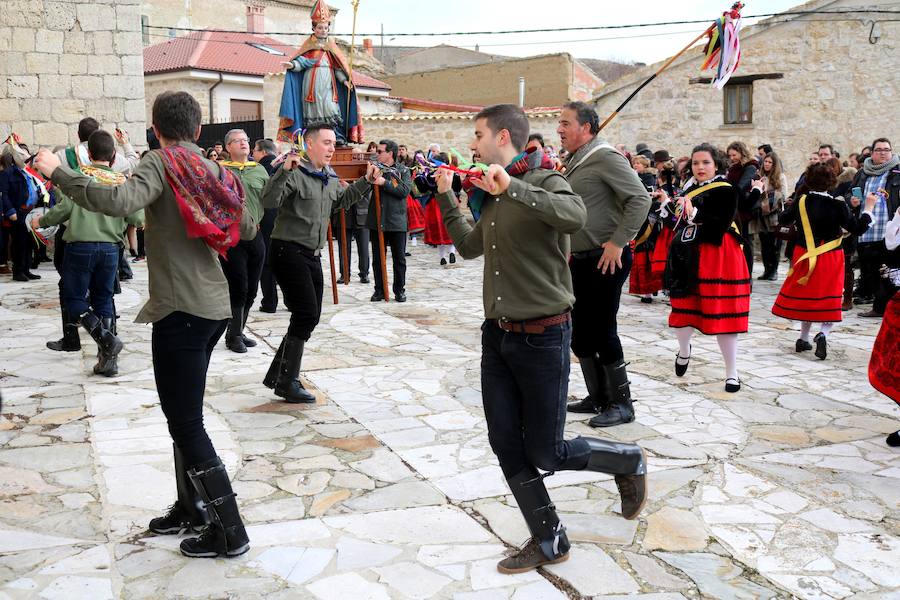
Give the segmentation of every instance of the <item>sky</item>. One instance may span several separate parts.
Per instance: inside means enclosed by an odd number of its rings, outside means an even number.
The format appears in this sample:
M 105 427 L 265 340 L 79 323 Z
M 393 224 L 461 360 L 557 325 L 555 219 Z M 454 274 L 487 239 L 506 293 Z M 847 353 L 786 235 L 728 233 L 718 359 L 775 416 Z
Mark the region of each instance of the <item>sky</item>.
M 731 6 L 732 0 L 642 0 L 638 1 L 580 0 L 456 0 L 450 2 L 418 2 L 414 0 L 359 0 L 356 34 L 380 32 L 383 24 L 385 45 L 431 46 L 443 43 L 474 49 L 476 43 L 483 52 L 512 56 L 522 56 L 566 52 L 580 58 L 595 58 L 650 63 L 663 59 L 678 51 L 705 28 L 702 24 L 676 25 L 633 29 L 523 34 L 410 37 L 390 36 L 391 33 L 423 32 L 488 31 L 612 25 L 707 19 L 711 22 Z M 801 0 L 745 0 L 744 15 L 780 12 L 801 4 Z M 332 32 L 343 34 L 352 32 L 352 8 L 350 0 L 328 0 L 329 5 L 340 9 Z M 372 40 L 377 45 L 381 43 L 380 36 Z M 744 24 L 757 22 L 749 19 Z

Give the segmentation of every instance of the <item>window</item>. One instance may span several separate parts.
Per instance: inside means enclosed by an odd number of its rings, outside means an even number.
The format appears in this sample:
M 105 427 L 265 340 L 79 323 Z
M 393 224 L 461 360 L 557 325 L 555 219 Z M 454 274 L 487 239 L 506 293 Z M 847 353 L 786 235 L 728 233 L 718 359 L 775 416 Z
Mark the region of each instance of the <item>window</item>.
M 272 55 L 285 56 L 285 53 L 261 43 L 245 42 L 249 45 L 260 50 Z
M 150 33 L 149 29 L 150 25 L 149 15 L 140 15 L 141 23 L 142 41 L 144 45 L 150 45 Z
M 726 85 L 724 88 L 724 124 L 748 124 L 752 123 L 752 104 L 753 87 L 752 82 L 744 84 L 738 84 Z

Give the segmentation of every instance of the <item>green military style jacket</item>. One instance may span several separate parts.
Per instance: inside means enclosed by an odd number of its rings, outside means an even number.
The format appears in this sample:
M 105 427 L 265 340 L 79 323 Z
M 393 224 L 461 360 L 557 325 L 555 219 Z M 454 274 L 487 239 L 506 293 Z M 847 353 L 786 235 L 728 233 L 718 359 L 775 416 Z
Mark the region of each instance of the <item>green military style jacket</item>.
M 263 212 L 261 201 L 261 196 L 269 177 L 268 173 L 264 167 L 255 162 L 240 163 L 231 161 L 225 161 L 218 163 L 233 173 L 242 183 L 245 194 L 245 210 L 249 211 L 254 220 L 257 224 L 261 223 Z M 255 239 L 256 231 L 249 237 L 240 237 L 244 241 Z
M 469 225 L 452 191 L 436 195 L 448 231 L 461 256 L 468 259 L 484 255 L 483 303 L 486 318 L 522 321 L 557 315 L 571 309 L 575 301 L 568 263 L 569 249 L 569 236 L 583 228 L 586 218 L 586 210 L 581 198 L 573 192 L 565 178 L 557 172 L 543 169 L 534 169 L 511 179 L 509 189 L 499 197 L 485 196 L 481 216 L 474 228 Z

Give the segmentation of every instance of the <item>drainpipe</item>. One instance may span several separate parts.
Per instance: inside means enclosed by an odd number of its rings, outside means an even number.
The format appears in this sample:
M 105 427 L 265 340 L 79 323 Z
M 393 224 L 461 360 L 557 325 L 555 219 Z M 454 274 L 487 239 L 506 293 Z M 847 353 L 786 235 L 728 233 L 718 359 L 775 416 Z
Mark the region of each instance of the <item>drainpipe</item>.
M 214 91 L 223 81 L 223 76 L 221 72 L 218 75 L 218 81 L 210 87 L 208 91 L 209 95 L 209 122 L 210 124 L 214 123 Z
M 525 96 L 525 77 L 520 76 L 518 81 L 519 85 L 519 99 L 518 103 L 519 107 L 524 108 Z

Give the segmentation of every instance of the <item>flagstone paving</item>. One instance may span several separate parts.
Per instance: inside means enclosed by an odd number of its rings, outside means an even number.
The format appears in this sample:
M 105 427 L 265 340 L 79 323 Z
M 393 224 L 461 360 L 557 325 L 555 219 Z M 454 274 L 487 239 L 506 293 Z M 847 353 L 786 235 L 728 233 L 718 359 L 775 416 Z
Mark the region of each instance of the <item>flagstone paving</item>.
M 488 445 L 480 398 L 479 347 L 481 261 L 463 261 L 454 268 L 438 268 L 436 252 L 422 246 L 411 249 L 408 303 L 370 303 L 371 285 L 340 286 L 341 304 L 332 306 L 327 293 L 321 324 L 308 345 L 303 375 L 319 402 L 309 408 L 283 404 L 259 383 L 287 325 L 288 313 L 252 313 L 248 332 L 261 343 L 243 356 L 217 349 L 208 378 L 206 426 L 233 479 L 252 542 L 251 552 L 231 560 L 186 559 L 177 552 L 180 537 L 148 535 L 145 524 L 175 498 L 170 439 L 155 394 L 149 353 L 150 327 L 130 323 L 146 296 L 146 267 L 141 263 L 117 300 L 124 342 L 119 378 L 91 376 L 94 349 L 85 333 L 82 353 L 56 354 L 44 349 L 44 341 L 59 336 L 55 275 L 45 263 L 39 283 L 0 283 L 0 379 L 4 402 L 0 423 L 0 599 L 251 598 L 520 600 L 593 597 L 655 600 L 775 598 L 900 598 L 900 452 L 884 445 L 884 435 L 900 427 L 900 410 L 866 383 L 866 365 L 878 323 L 852 314 L 832 334 L 828 361 L 792 353 L 796 333 L 790 324 L 768 313 L 778 284 L 756 283 L 750 333 L 741 337 L 742 392 L 724 394 L 722 367 L 714 338 L 696 337 L 690 371 L 680 380 L 671 373 L 676 342 L 666 328 L 667 306 L 660 300 L 649 306 L 625 296 L 619 323 L 637 402 L 637 422 L 597 433 L 570 415 L 567 432 L 641 442 L 649 456 L 649 501 L 640 521 L 623 521 L 614 482 L 605 475 L 566 472 L 546 479 L 574 546 L 569 562 L 514 577 L 498 574 L 495 563 L 528 535 Z M 571 394 L 586 393 L 577 365 L 573 365 Z

